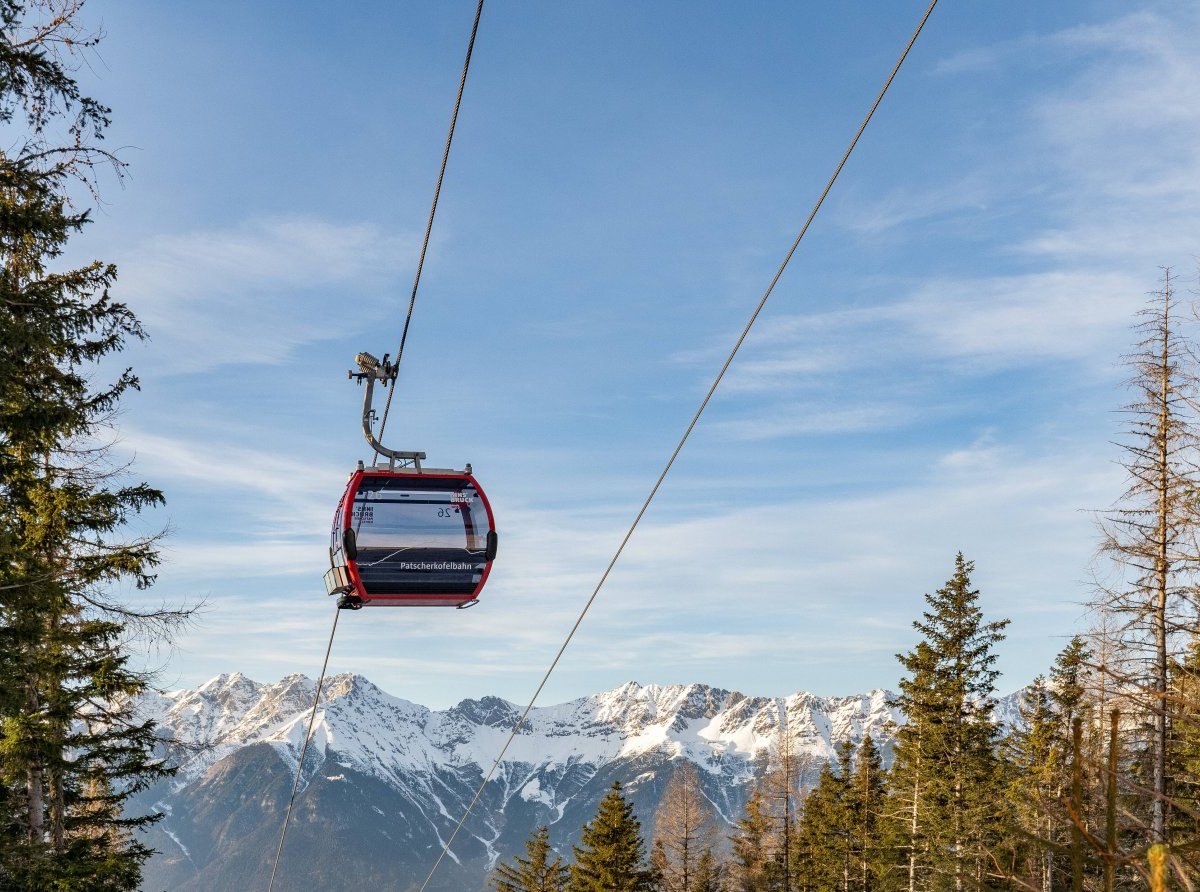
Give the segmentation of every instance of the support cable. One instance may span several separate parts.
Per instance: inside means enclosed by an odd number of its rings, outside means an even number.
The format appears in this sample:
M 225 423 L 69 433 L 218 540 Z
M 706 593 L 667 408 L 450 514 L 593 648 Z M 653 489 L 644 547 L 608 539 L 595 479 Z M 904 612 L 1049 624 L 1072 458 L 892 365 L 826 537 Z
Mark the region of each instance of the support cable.
M 380 425 L 378 439 L 382 442 L 392 401 L 396 388 L 396 376 L 402 358 L 414 310 L 417 294 L 430 239 L 455 130 L 481 16 L 484 0 L 478 0 L 476 11 L 467 49 L 435 189 L 417 265 L 409 303 L 400 341 L 393 366 L 393 387 L 389 389 Z
M 474 808 L 514 739 L 521 730 L 544 688 L 657 493 L 741 347 L 861 137 L 887 92 L 937 4 L 938 0 L 932 0 L 833 172 L 758 304 L 741 332 L 686 429 L 580 613 L 524 710 L 435 862 L 420 889 L 424 891 Z
M 272 892 L 283 849 L 289 822 L 303 770 L 304 763 L 311 738 L 314 723 L 320 700 L 329 660 L 341 610 L 337 608 L 335 612 L 333 624 L 320 676 L 317 682 L 312 710 L 310 714 L 303 744 L 301 750 L 295 778 L 287 807 L 267 892 Z

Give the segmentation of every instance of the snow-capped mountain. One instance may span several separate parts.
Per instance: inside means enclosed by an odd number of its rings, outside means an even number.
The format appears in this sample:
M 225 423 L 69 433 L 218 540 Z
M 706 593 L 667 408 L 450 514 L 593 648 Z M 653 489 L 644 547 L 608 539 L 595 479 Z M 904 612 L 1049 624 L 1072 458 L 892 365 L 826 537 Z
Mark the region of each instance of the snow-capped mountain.
M 698 765 L 706 794 L 723 820 L 736 821 L 753 782 L 767 767 L 785 737 L 812 779 L 843 739 L 858 743 L 869 732 L 889 755 L 891 725 L 901 717 L 886 706 L 886 691 L 828 699 L 801 692 L 785 698 L 754 697 L 696 684 L 682 687 L 629 683 L 610 691 L 534 710 L 502 759 L 429 890 L 484 889 L 486 869 L 517 852 L 538 825 L 549 824 L 553 843 L 566 854 L 614 779 L 623 782 L 647 831 L 652 829 L 654 809 L 675 766 L 683 759 Z M 495 697 L 467 700 L 441 712 L 388 695 L 359 675 L 340 675 L 327 680 L 322 694 L 276 889 L 417 889 L 518 721 L 520 707 Z M 297 674 L 266 685 L 237 674 L 219 676 L 199 688 L 146 697 L 140 711 L 157 722 L 180 773 L 139 798 L 139 805 L 168 813 L 150 840 L 159 853 L 147 867 L 145 889 L 240 890 L 265 887 L 313 701 L 315 683 Z

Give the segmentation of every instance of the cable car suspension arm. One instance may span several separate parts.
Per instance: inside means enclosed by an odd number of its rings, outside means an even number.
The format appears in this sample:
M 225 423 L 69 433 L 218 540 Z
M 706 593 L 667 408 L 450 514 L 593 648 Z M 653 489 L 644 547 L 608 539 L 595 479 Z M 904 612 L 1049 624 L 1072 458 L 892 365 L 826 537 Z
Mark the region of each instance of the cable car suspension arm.
M 426 458 L 426 454 L 422 452 L 394 450 L 384 446 L 374 433 L 372 423 L 375 417 L 373 406 L 374 385 L 377 380 L 385 387 L 390 383 L 394 385 L 397 376 L 398 366 L 389 362 L 387 354 L 381 361 L 367 352 L 361 352 L 355 357 L 359 372 L 348 371 L 348 377 L 361 383 L 365 382 L 364 405 L 362 419 L 362 427 L 365 438 L 376 454 L 388 458 L 390 467 L 394 468 L 397 461 L 401 462 L 402 466 L 410 463 L 420 472 L 420 461 Z M 381 436 L 383 428 L 381 424 Z

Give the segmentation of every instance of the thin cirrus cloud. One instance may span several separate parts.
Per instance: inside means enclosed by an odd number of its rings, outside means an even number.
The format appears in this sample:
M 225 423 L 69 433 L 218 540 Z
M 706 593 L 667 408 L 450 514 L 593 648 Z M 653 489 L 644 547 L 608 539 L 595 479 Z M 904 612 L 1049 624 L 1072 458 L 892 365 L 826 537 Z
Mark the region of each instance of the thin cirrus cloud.
M 673 568 L 673 587 L 694 597 L 702 592 L 719 599 L 726 584 L 735 585 L 751 567 L 763 571 L 760 586 L 774 575 L 774 585 L 822 593 L 852 587 L 876 593 L 895 587 L 894 575 L 913 565 L 911 554 L 928 552 L 946 557 L 972 541 L 991 550 L 993 543 L 1020 543 L 1023 549 L 1069 551 L 1076 533 L 1092 523 L 1079 510 L 1105 504 L 1117 485 L 1112 468 L 1091 453 L 1035 457 L 1020 449 L 1001 449 L 984 437 L 965 449 L 949 450 L 932 462 L 927 479 L 853 498 L 769 501 L 706 517 L 648 527 L 631 547 L 623 573 L 650 582 L 665 559 Z M 1080 566 L 1067 561 L 1058 566 Z
M 748 418 L 712 422 L 710 428 L 719 435 L 738 441 L 760 441 L 784 437 L 817 436 L 878 431 L 900 427 L 913 423 L 915 419 L 911 411 L 901 405 L 860 405 L 842 408 L 831 408 L 800 403 L 773 407 L 768 413 Z
M 190 500 L 194 507 L 172 525 L 176 531 L 162 543 L 164 565 L 160 579 L 165 586 L 182 589 L 219 579 L 289 577 L 304 573 L 321 574 L 321 545 L 329 518 L 331 493 L 336 493 L 344 474 L 334 467 L 318 465 L 225 441 L 205 443 L 130 428 L 121 441 L 122 450 L 135 454 L 139 472 L 163 481 L 169 492 Z M 213 528 L 225 531 L 222 537 L 213 536 Z M 198 516 L 206 512 L 211 515 L 207 523 Z
M 1068 269 L 1040 273 L 975 279 L 945 278 L 922 282 L 897 302 L 868 308 L 777 318 L 748 344 L 747 358 L 732 367 L 722 388 L 728 393 L 775 393 L 800 390 L 828 391 L 844 384 L 843 374 L 861 375 L 866 367 L 882 372 L 890 400 L 885 404 L 822 410 L 819 400 L 805 405 L 778 406 L 755 418 L 722 424 L 727 433 L 741 439 L 761 439 L 776 435 L 847 432 L 889 428 L 920 413 L 921 388 L 902 388 L 916 366 L 939 365 L 953 375 L 1067 360 L 1107 370 L 1127 339 L 1128 326 L 1148 284 L 1132 275 Z M 678 360 L 698 364 L 698 356 L 687 356 Z
M 1031 145 L 1052 178 L 1061 218 L 1058 224 L 1030 234 L 1022 246 L 1030 255 L 1110 269 L 1125 264 L 1170 264 L 1193 255 L 1200 218 L 1200 60 L 1194 49 L 1200 13 L 1182 4 L 1166 15 L 1138 13 L 1105 24 L 1069 29 L 1048 40 L 1051 47 L 1069 58 L 1087 58 L 1090 63 L 1063 85 L 1037 98 L 1030 113 Z
M 285 507 L 292 517 L 307 513 L 317 504 L 327 505 L 331 492 L 337 493 L 345 477 L 344 470 L 334 465 L 320 465 L 281 455 L 276 451 L 240 446 L 230 442 L 197 443 L 192 440 L 152 433 L 134 428 L 126 430 L 122 442 L 123 448 L 136 454 L 138 469 L 152 477 L 161 476 L 191 489 L 211 494 L 244 494 L 270 505 L 270 511 L 277 513 Z
M 328 309 L 361 297 L 396 273 L 401 259 L 412 255 L 413 239 L 364 224 L 343 225 L 311 217 L 255 219 L 230 229 L 158 236 L 141 245 L 122 264 L 122 294 L 137 307 L 155 345 L 138 367 L 159 372 L 201 372 L 232 363 L 283 363 L 301 346 L 339 334 L 339 316 Z M 352 325 L 352 317 L 345 316 L 344 328 Z
M 1046 666 L 1062 642 L 1047 638 L 1042 614 L 1049 608 L 1057 617 L 1055 628 L 1068 628 L 1087 592 L 1080 582 L 1092 547 L 1091 518 L 1080 510 L 1103 503 L 1117 483 L 1109 467 L 1095 473 L 1095 455 L 1051 455 L 1041 458 L 997 447 L 984 438 L 966 448 L 945 453 L 928 480 L 852 499 L 787 500 L 678 521 L 648 522 L 595 605 L 582 636 L 565 661 L 563 671 L 619 672 L 623 666 L 691 664 L 697 635 L 709 634 L 718 622 L 722 632 L 709 643 L 729 660 L 754 654 L 754 643 L 771 639 L 773 630 L 805 618 L 790 634 L 791 650 L 786 658 L 795 667 L 821 665 L 851 650 L 862 655 L 855 680 L 842 680 L 848 690 L 890 679 L 895 670 L 891 657 L 922 597 L 948 577 L 957 549 L 976 561 L 988 616 L 1015 618 L 1005 650 L 1019 666 Z M 551 624 L 511 603 L 512 618 L 543 634 L 548 652 L 565 626 L 564 617 Z M 528 631 L 519 648 L 535 661 L 536 635 Z M 672 632 L 649 632 L 663 616 L 672 617 Z M 735 668 L 728 668 L 725 684 L 744 684 Z M 846 617 L 846 604 L 858 605 L 854 617 Z
M 1173 18 L 1146 12 L 1106 23 L 964 51 L 938 64 L 937 72 L 956 75 L 989 72 L 1034 49 L 1058 59 L 1086 62 L 1067 85 L 1034 98 L 1024 115 L 1017 115 L 1008 142 L 1015 154 L 1053 179 L 1052 211 L 1012 243 L 1013 253 L 1038 263 L 1043 268 L 1017 274 L 926 278 L 919 286 L 879 284 L 880 302 L 871 307 L 777 318 L 750 340 L 746 357 L 731 369 L 725 391 L 760 393 L 839 386 L 839 372 L 953 360 L 956 373 L 1068 360 L 1106 370 L 1128 340 L 1128 326 L 1145 293 L 1155 286 L 1159 265 L 1191 261 L 1200 218 L 1200 59 L 1191 48 L 1197 14 L 1178 10 Z M 872 237 L 916 219 L 1016 200 L 1008 185 L 1012 173 L 993 162 L 964 181 L 923 191 L 920 202 L 896 194 L 873 203 L 852 202 L 837 220 L 842 228 Z M 741 435 L 788 434 L 794 426 L 776 416 L 736 423 Z M 891 418 L 868 410 L 844 418 L 848 430 L 856 430 L 874 413 L 884 428 Z
M 1127 337 L 1128 326 L 1146 283 L 1127 275 L 1065 269 L 1027 275 L 978 279 L 937 280 L 921 284 L 909 300 L 893 308 L 891 316 L 910 333 L 913 349 L 944 359 L 971 359 L 991 365 L 1020 365 L 1042 361 L 1073 360 L 1110 366 L 1115 352 Z
M 890 189 L 879 199 L 850 199 L 835 212 L 835 222 L 839 227 L 864 236 L 876 236 L 895 233 L 899 229 L 915 222 L 944 217 L 959 220 L 985 213 L 996 200 L 996 184 L 978 173 L 970 173 L 948 182 L 923 186 L 919 189 L 904 187 Z
M 842 692 L 891 682 L 896 671 L 892 657 L 922 596 L 945 580 L 958 549 L 977 562 L 987 615 L 1016 619 L 1004 651 L 1024 666 L 1046 666 L 1061 642 L 1045 639 L 1045 622 L 1030 618 L 1052 600 L 1057 627 L 1067 628 L 1083 593 L 1078 582 L 1091 547 L 1090 518 L 1079 510 L 1103 503 L 1114 488 L 1111 468 L 1094 474 L 1094 456 L 1052 455 L 1042 458 L 998 447 L 985 437 L 936 461 L 930 479 L 852 499 L 789 499 L 680 519 L 669 513 L 650 517 L 600 596 L 560 670 L 566 679 L 582 671 L 600 688 L 647 671 L 701 673 L 716 660 L 733 661 L 713 679 L 724 685 L 756 690 L 750 667 L 738 669 L 741 659 L 762 660 L 781 625 L 790 629 L 791 647 L 780 656 L 794 673 L 855 653 L 855 665 L 836 680 Z M 470 688 L 521 700 L 551 658 L 597 580 L 611 544 L 619 539 L 619 523 L 598 518 L 580 525 L 564 511 L 525 509 L 517 520 L 483 606 L 448 619 L 442 611 L 374 613 L 366 625 L 356 613 L 341 633 L 334 668 L 400 676 L 443 674 Z M 296 595 L 272 599 L 236 599 L 223 609 L 224 622 L 193 635 L 188 648 L 199 654 L 209 646 L 226 648 L 242 670 L 268 678 L 296 665 L 298 653 L 318 662 L 330 604 L 322 597 L 312 550 L 268 541 L 273 572 L 290 574 Z M 264 615 L 312 632 L 303 644 L 270 652 L 249 639 L 246 632 Z M 229 553 L 196 549 L 186 559 L 202 574 L 204 561 L 228 567 Z M 846 604 L 857 604 L 856 619 L 845 617 Z M 565 680 L 546 696 L 562 696 Z
M 317 581 L 329 566 L 321 560 L 321 551 L 310 542 L 259 540 L 248 542 L 200 542 L 174 543 L 169 539 L 161 546 L 164 565 L 162 574 L 171 584 L 198 583 L 229 579 L 235 567 L 239 589 L 243 587 L 243 580 L 284 578 L 306 575 Z

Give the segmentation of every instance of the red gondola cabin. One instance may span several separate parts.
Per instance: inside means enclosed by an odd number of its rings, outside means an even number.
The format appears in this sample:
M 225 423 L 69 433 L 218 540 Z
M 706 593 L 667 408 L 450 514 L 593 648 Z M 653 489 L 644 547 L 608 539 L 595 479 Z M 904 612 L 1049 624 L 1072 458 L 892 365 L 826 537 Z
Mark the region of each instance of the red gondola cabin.
M 331 536 L 331 569 L 325 576 L 328 594 L 341 594 L 343 606 L 469 606 L 475 602 L 487 579 L 498 546 L 493 516 L 486 496 L 473 476 L 467 471 L 360 468 L 352 474 L 334 517 Z

